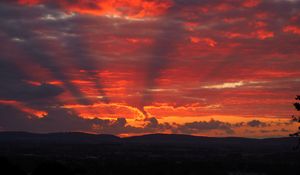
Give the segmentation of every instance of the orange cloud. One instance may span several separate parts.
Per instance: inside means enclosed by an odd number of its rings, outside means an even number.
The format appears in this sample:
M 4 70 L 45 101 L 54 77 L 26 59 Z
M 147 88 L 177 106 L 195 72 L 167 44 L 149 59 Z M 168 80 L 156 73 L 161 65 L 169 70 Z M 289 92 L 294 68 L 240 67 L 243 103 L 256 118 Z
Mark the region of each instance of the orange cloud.
M 138 109 L 134 107 L 119 103 L 112 103 L 108 104 L 102 103 L 94 103 L 96 104 L 86 105 L 81 105 L 77 104 L 73 105 L 65 105 L 61 108 L 74 110 L 78 115 L 84 118 L 120 118 L 118 117 L 133 118 L 138 119 L 140 120 L 145 118 L 145 115 Z
M 217 44 L 218 43 L 214 40 L 210 38 L 204 38 L 194 37 L 190 37 L 190 41 L 195 44 L 203 42 L 212 47 L 215 47 Z
M 189 104 L 182 106 L 175 106 L 167 104 L 160 104 L 149 106 L 145 106 L 145 111 L 153 116 L 160 118 L 163 118 L 173 116 L 183 117 L 192 116 L 197 116 L 210 115 L 206 112 L 209 110 L 218 110 L 222 107 L 219 105 L 202 105 L 198 103 L 191 103 L 193 104 Z M 178 121 L 173 121 L 176 122 Z
M 224 35 L 228 38 L 233 39 L 238 38 L 243 39 L 247 39 L 256 38 L 260 40 L 264 40 L 269 38 L 273 38 L 275 36 L 274 32 L 263 29 L 260 29 L 254 32 L 248 33 L 229 32 L 224 33 Z

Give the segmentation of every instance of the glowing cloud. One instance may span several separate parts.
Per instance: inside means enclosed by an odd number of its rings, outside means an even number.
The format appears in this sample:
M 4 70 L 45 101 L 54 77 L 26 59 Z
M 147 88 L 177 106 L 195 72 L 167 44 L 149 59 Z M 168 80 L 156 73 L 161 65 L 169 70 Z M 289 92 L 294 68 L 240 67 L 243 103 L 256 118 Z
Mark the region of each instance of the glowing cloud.
M 300 35 L 300 27 L 294 25 L 290 25 L 285 27 L 284 26 L 283 31 L 286 32 L 295 34 Z
M 27 106 L 21 102 L 10 100 L 0 100 L 0 105 L 8 105 L 13 107 L 25 113 L 27 113 L 29 118 L 33 117 L 42 118 L 48 114 L 46 111 L 43 111 L 31 108 Z
M 257 38 L 258 38 L 262 40 L 270 38 L 273 38 L 274 36 L 274 32 L 269 31 L 265 30 L 259 30 L 256 32 Z
M 73 12 L 83 14 L 102 16 L 118 17 L 139 18 L 150 17 L 154 17 L 162 15 L 172 6 L 173 2 L 170 0 L 156 0 L 152 1 L 142 0 L 97 0 L 93 1 L 87 0 L 72 1 L 56 0 L 51 1 L 49 0 L 19 0 L 18 2 L 23 5 L 51 4 L 55 4 L 55 5 L 60 7 L 69 12 Z
M 211 47 L 215 47 L 217 44 L 218 43 L 214 40 L 210 38 L 204 38 L 194 37 L 190 37 L 190 41 L 195 44 L 201 43 L 205 43 Z
M 141 120 L 145 118 L 145 115 L 138 109 L 134 107 L 123 104 L 113 103 L 108 104 L 102 103 L 95 103 L 97 104 L 85 105 L 65 105 L 61 108 L 74 110 L 78 115 L 84 118 L 119 118 L 121 114 L 123 118 L 124 117 L 129 118 L 134 118 L 138 120 Z
M 222 84 L 212 85 L 203 86 L 203 88 L 208 89 L 223 89 L 232 88 L 236 88 L 244 85 L 246 84 L 242 81 L 238 81 L 240 82 L 227 82 Z

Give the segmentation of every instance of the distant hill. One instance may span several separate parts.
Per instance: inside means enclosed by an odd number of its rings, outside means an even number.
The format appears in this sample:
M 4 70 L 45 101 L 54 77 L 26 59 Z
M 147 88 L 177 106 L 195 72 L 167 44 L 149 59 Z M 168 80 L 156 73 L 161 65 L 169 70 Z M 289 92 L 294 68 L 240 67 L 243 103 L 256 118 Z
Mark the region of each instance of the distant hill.
M 151 135 L 135 136 L 127 138 L 123 138 L 126 142 L 135 143 L 152 144 L 150 145 L 157 144 L 162 144 L 185 145 L 192 145 L 202 147 L 208 147 L 212 148 L 215 147 L 228 147 L 251 148 L 280 149 L 290 149 L 292 146 L 297 144 L 297 138 L 288 137 L 278 138 L 273 138 L 257 139 L 253 138 L 231 137 L 209 137 L 195 136 L 187 135 L 165 134 L 149 134 Z
M 297 143 L 297 138 L 278 138 L 256 139 L 251 138 L 229 137 L 217 138 L 219 137 L 205 137 L 188 135 L 172 134 L 153 134 L 123 138 L 118 137 L 113 135 L 109 135 L 99 134 L 101 135 L 76 132 L 56 133 L 40 134 L 25 132 L 0 132 L 0 143 L 11 143 L 9 142 L 18 143 L 51 143 L 60 144 L 58 143 L 67 144 L 93 144 L 110 143 L 149 144 L 169 144 L 182 145 L 215 146 L 226 146 L 257 147 L 261 146 L 270 147 L 285 147 L 293 145 Z
M 125 140 L 133 142 L 149 142 L 156 143 L 175 142 L 185 143 L 194 142 L 211 142 L 226 141 L 224 140 L 231 141 L 253 141 L 258 139 L 243 138 L 237 137 L 211 137 L 195 136 L 191 135 L 171 134 L 150 134 L 148 135 L 136 136 L 125 138 L 123 139 Z
M 263 154 L 283 153 L 287 151 L 293 151 L 293 147 L 297 145 L 298 141 L 297 138 L 278 138 L 256 139 L 251 138 L 229 137 L 220 138 L 216 137 L 204 137 L 187 135 L 169 134 L 154 134 L 121 138 L 113 135 L 91 134 L 75 132 L 40 134 L 24 132 L 0 132 L 0 153 L 6 153 L 10 150 L 14 150 L 13 153 L 21 152 L 40 154 L 36 151 L 44 150 L 45 154 L 53 152 L 59 154 L 68 152 L 73 155 L 99 154 L 120 153 L 124 154 L 128 153 L 137 152 L 137 155 L 142 154 L 149 154 L 153 152 L 161 152 L 158 154 L 179 155 L 189 152 L 188 154 L 207 154 L 212 155 L 213 154 L 220 155 L 237 152 Z
M 77 132 L 53 133 L 41 134 L 25 132 L 0 132 L 0 143 L 7 142 L 22 142 L 27 143 L 25 142 L 46 143 L 64 143 L 81 144 L 90 143 L 94 144 L 106 142 L 119 142 L 120 138 L 116 136 L 112 135 L 103 135 L 105 134 L 99 135 L 92 134 Z

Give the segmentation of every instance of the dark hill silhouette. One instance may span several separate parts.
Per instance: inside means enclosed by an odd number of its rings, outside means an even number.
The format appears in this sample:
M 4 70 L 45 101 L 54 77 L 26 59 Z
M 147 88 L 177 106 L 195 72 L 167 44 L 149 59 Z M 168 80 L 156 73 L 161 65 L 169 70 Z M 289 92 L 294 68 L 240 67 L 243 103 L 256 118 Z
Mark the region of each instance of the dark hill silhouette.
M 238 137 L 212 137 L 196 136 L 190 135 L 172 134 L 148 134 L 150 135 L 134 136 L 123 139 L 125 140 L 133 142 L 137 142 L 160 143 L 188 143 L 192 142 L 197 143 L 214 142 L 223 141 L 254 141 L 259 139 L 244 138 Z
M 294 145 L 297 144 L 297 139 L 288 137 L 278 138 L 271 138 L 257 139 L 253 138 L 231 137 L 207 137 L 186 135 L 168 134 L 151 134 L 149 135 L 137 136 L 121 139 L 128 143 L 138 144 L 157 145 L 161 145 L 182 146 L 197 147 L 207 149 L 233 151 L 231 150 L 254 151 L 258 152 L 260 151 L 267 152 L 287 150 L 291 150 Z
M 92 143 L 94 144 L 106 142 L 116 142 L 120 141 L 120 138 L 116 136 L 112 135 L 108 135 L 102 134 L 100 135 L 92 134 L 77 132 L 54 133 L 39 134 L 35 133 L 23 132 L 0 132 L 0 142 L 29 142 L 50 143 L 70 143 L 77 144 Z
M 121 138 L 113 135 L 98 134 L 92 134 L 77 132 L 53 133 L 41 134 L 25 132 L 0 132 L 0 143 L 16 142 L 25 143 L 29 142 L 40 143 L 53 143 L 76 144 L 88 144 L 111 143 L 128 143 L 151 144 L 175 144 L 179 145 L 183 144 L 212 145 L 219 145 L 219 144 L 248 146 L 251 145 L 258 146 L 262 145 L 279 146 L 287 146 L 295 144 L 297 141 L 297 139 L 288 137 L 284 138 L 276 138 L 256 139 L 252 138 L 230 137 L 207 137 L 187 135 L 173 134 L 153 134 L 138 136 L 134 136 L 125 138 Z
M 189 175 L 198 174 L 254 174 L 279 175 L 283 174 L 296 175 L 300 174 L 299 165 L 299 160 L 300 152 L 296 152 L 292 148 L 297 142 L 297 138 L 285 137 L 287 138 L 275 138 L 259 139 L 232 137 L 222 138 L 172 134 L 154 134 L 122 138 L 111 135 L 99 135 L 76 132 L 60 133 L 39 134 L 24 132 L 0 132 L 0 175 L 4 171 L 13 172 L 3 174 L 20 174 L 45 175 L 49 174 L 80 175 L 89 175 L 108 174 L 115 175 L 119 174 L 170 175 L 180 175 L 185 174 Z
M 135 136 L 124 138 L 124 140 L 125 140 L 133 142 L 151 142 L 155 143 L 172 142 L 193 142 L 204 141 L 213 139 L 213 138 L 198 136 L 189 135 L 173 134 L 151 134 L 147 135 Z

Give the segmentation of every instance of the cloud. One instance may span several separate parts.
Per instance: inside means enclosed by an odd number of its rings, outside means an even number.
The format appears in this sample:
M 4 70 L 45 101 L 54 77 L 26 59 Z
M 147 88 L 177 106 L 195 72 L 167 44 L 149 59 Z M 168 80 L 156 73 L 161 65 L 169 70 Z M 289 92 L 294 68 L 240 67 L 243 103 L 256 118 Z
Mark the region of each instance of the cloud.
M 292 33 L 295 34 L 300 35 L 300 27 L 292 25 L 287 25 L 289 26 L 285 26 L 283 29 L 284 32 Z
M 38 86 L 28 86 L 27 89 L 21 89 L 21 87 L 17 87 L 20 88 L 18 92 L 16 92 L 12 93 L 16 96 L 16 99 L 22 100 L 26 100 L 45 99 L 49 99 L 57 96 L 64 92 L 64 89 L 58 86 L 49 84 L 42 84 Z
M 245 0 L 242 4 L 244 7 L 251 8 L 255 7 L 261 3 L 261 0 Z
M 201 43 L 205 43 L 209 46 L 212 47 L 216 47 L 217 43 L 217 42 L 210 38 L 202 38 L 194 37 L 190 37 L 190 40 L 191 42 L 196 44 Z
M 12 107 L 11 105 L 0 104 L 0 129 L 6 131 L 26 131 L 43 133 L 54 132 L 69 132 L 73 131 L 84 132 L 88 132 L 102 134 L 127 135 L 136 135 L 154 133 L 165 133 L 182 134 L 205 135 L 215 133 L 227 136 L 241 136 L 243 130 L 247 131 L 247 127 L 254 128 L 261 127 L 260 133 L 263 134 L 275 133 L 280 134 L 288 132 L 288 128 L 281 128 L 282 125 L 277 125 L 279 123 L 267 123 L 257 120 L 241 123 L 230 123 L 212 119 L 208 121 L 198 121 L 182 123 L 180 124 L 175 122 L 171 123 L 166 122 L 162 123 L 156 118 L 147 118 L 142 125 L 134 125 L 128 122 L 126 118 L 108 119 L 89 118 L 89 119 L 80 117 L 75 113 L 67 109 L 51 108 L 47 110 L 47 114 L 40 118 L 32 117 L 30 114 Z M 250 130 L 250 134 L 254 134 L 256 133 Z M 274 129 L 274 125 L 279 126 Z
M 153 118 L 147 119 L 144 126 L 133 126 L 129 124 L 125 118 L 119 118 L 115 120 L 91 119 L 85 119 L 78 116 L 70 111 L 61 109 L 53 109 L 49 110 L 47 115 L 42 118 L 31 118 L 26 114 L 11 107 L 3 105 L 0 105 L 1 117 L 0 121 L 2 130 L 16 130 L 20 131 L 43 132 L 60 132 L 79 131 L 92 132 L 106 134 L 134 134 L 166 132 L 170 132 L 186 134 L 197 134 L 213 130 L 218 130 L 226 132 L 228 134 L 234 134 L 234 131 L 230 128 L 230 124 L 218 121 L 212 120 L 208 122 L 198 122 L 188 123 L 181 125 L 172 125 L 168 123 L 159 123 L 157 119 Z
M 253 120 L 248 122 L 247 121 L 247 126 L 254 127 L 266 127 L 268 124 L 264 122 L 262 122 L 258 120 Z
M 146 120 L 144 126 L 133 126 L 129 124 L 125 118 L 119 118 L 115 120 L 93 119 L 85 119 L 78 116 L 73 112 L 69 110 L 63 109 L 52 108 L 48 110 L 48 114 L 41 118 L 33 118 L 29 116 L 30 115 L 9 106 L 1 104 L 0 107 L 1 114 L 0 123 L 1 123 L 0 127 L 4 130 L 16 130 L 20 131 L 43 132 L 56 132 L 79 131 L 85 131 L 98 133 L 113 134 L 136 134 L 147 133 L 170 132 L 188 134 L 193 134 L 200 133 L 212 130 L 220 130 L 225 132 L 229 134 L 233 134 L 235 132 L 231 129 L 231 125 L 220 121 L 212 120 L 208 122 L 205 121 L 174 125 L 167 123 L 159 123 L 156 118 L 150 118 Z
M 206 131 L 215 130 L 220 130 L 225 132 L 230 135 L 235 133 L 233 129 L 231 127 L 233 126 L 229 123 L 227 123 L 212 119 L 209 121 L 204 121 L 187 123 L 178 126 L 177 131 L 180 133 L 184 133 L 188 134 L 195 133 L 201 133 Z
M 48 114 L 41 118 L 30 117 L 29 115 L 10 106 L 4 105 L 0 105 L 1 116 L 0 121 L 0 127 L 4 130 L 20 131 L 41 132 L 45 133 L 50 132 L 61 132 L 80 131 L 85 132 L 89 131 L 92 132 L 92 125 L 99 125 L 104 126 L 109 125 L 110 121 L 109 120 L 93 119 L 84 119 L 79 117 L 75 114 L 70 111 L 66 110 L 53 108 L 48 110 Z
M 1 75 L 0 79 L 1 83 L 0 88 L 0 97 L 1 99 L 10 100 L 17 100 L 27 102 L 34 100 L 50 100 L 64 92 L 64 90 L 62 87 L 45 83 L 38 85 L 33 85 L 27 82 L 28 76 L 25 75 L 16 68 L 16 67 L 4 60 L 0 60 L 0 65 Z
M 172 0 L 156 0 L 152 1 L 140 0 L 127 0 L 123 1 L 117 0 L 106 0 L 84 1 L 66 1 L 56 0 L 52 1 L 46 0 L 18 0 L 17 2 L 22 5 L 30 5 L 45 4 L 57 7 L 70 12 L 74 12 L 82 14 L 86 14 L 100 16 L 104 15 L 114 17 L 127 17 L 134 18 L 151 17 L 160 15 L 164 14 L 165 11 L 172 6 Z
M 89 111 L 91 115 L 81 125 L 92 126 L 103 126 L 108 133 L 141 132 L 154 132 L 176 130 L 172 124 L 159 123 L 159 119 L 175 116 L 181 120 L 191 116 L 195 117 L 216 115 L 258 117 L 283 117 L 292 112 L 289 102 L 299 90 L 299 38 L 298 31 L 300 1 L 269 1 L 265 0 L 215 1 L 176 0 L 172 1 L 157 0 L 153 1 L 82 1 L 36 0 L 10 1 L 6 0 L 0 2 L 0 39 L 4 44 L 0 46 L 0 101 L 26 114 L 39 113 L 40 118 L 51 111 L 51 107 L 56 107 L 66 111 L 71 111 L 77 120 L 84 110 Z M 130 121 L 137 116 L 141 121 L 147 116 L 142 127 L 132 126 Z M 115 119 L 96 124 L 91 121 L 93 117 Z M 204 132 L 204 129 L 185 129 L 185 132 Z M 18 120 L 26 123 L 28 120 Z
M 239 87 L 244 85 L 246 84 L 242 81 L 238 81 L 240 82 L 228 82 L 221 84 L 215 85 L 211 85 L 203 86 L 203 88 L 210 89 L 219 89 L 234 88 Z

